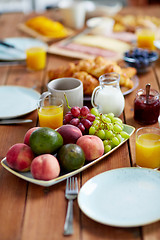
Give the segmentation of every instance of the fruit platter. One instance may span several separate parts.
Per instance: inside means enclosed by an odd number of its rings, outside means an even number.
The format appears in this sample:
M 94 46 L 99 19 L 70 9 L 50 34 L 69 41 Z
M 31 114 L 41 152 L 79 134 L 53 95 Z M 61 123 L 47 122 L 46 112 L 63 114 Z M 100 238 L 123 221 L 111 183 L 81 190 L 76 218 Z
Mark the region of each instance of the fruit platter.
M 121 118 L 115 117 L 113 113 L 104 114 L 100 113 L 96 108 L 89 109 L 86 105 L 81 108 L 75 106 L 70 109 L 64 117 L 64 124 L 56 130 L 46 127 L 34 127 L 28 130 L 25 135 L 22 143 L 14 144 L 8 151 L 5 158 L 1 162 L 2 166 L 7 170 L 18 177 L 32 183 L 46 187 L 56 184 L 90 167 L 100 161 L 119 148 L 124 143 L 128 140 L 133 133 L 135 129 L 134 127 L 124 124 L 123 124 Z

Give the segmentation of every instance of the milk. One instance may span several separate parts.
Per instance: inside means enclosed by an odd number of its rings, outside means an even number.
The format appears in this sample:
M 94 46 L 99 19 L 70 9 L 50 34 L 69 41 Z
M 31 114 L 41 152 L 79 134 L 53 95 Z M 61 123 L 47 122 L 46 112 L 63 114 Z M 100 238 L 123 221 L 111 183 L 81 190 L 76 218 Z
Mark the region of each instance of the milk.
M 97 93 L 95 96 L 95 100 L 94 100 L 96 104 L 99 109 L 100 112 L 104 114 L 112 112 L 115 116 L 119 117 L 123 111 L 125 103 L 123 95 L 120 89 L 112 86 L 106 86 L 99 91 Z

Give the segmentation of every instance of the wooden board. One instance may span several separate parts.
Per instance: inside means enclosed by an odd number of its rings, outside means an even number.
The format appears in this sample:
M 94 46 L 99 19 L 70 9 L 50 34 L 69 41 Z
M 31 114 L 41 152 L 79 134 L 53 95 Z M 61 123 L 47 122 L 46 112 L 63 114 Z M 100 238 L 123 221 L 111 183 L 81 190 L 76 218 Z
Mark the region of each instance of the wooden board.
M 39 39 L 47 43 L 50 42 L 58 41 L 63 39 L 65 38 L 59 38 L 47 37 L 30 28 L 26 25 L 24 23 L 20 23 L 19 25 L 18 23 L 18 29 L 26 33 L 31 36 Z M 71 36 L 74 32 L 72 29 L 66 28 L 68 31 L 68 35 L 67 37 Z
M 48 47 L 47 51 L 48 53 L 62 56 L 74 58 L 79 59 L 92 59 L 96 57 L 96 55 L 92 54 L 90 54 L 78 51 L 66 49 L 61 47 L 60 46 L 61 43 L 63 46 L 63 41 L 65 44 L 65 40 L 60 41 L 57 45 L 57 43 L 54 43 Z M 119 53 L 117 53 L 116 56 L 115 56 L 111 58 L 110 56 L 110 60 L 117 61 L 122 59 L 123 57 L 123 55 Z

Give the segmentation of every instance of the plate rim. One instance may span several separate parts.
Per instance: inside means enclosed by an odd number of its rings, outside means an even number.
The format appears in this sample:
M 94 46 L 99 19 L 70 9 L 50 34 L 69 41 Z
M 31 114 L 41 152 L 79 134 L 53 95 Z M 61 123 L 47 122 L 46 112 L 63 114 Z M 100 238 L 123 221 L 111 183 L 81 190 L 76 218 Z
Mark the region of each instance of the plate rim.
M 30 178 L 25 176 L 23 172 L 23 174 L 12 169 L 7 165 L 6 164 L 6 157 L 1 160 L 1 163 L 4 168 L 13 174 L 29 182 L 46 187 L 48 187 L 56 184 L 62 181 L 67 179 L 67 178 L 75 175 L 85 170 L 95 164 L 101 160 L 106 157 L 117 149 L 127 141 L 129 139 L 126 139 L 117 146 L 107 153 L 103 154 L 104 155 L 86 164 L 80 168 L 71 172 L 69 172 L 54 179 L 46 181 L 40 180 L 35 179 L 30 177 Z M 131 132 L 129 134 L 129 138 L 131 137 L 135 130 L 136 129 L 132 126 L 126 124 L 122 124 L 125 126 L 123 127 L 129 128 Z
M 93 217 L 89 214 L 84 211 L 83 208 L 80 203 L 80 199 L 82 192 L 84 186 L 90 182 L 99 177 L 99 175 L 104 175 L 111 172 L 124 171 L 122 170 L 133 171 L 143 171 L 152 172 L 154 175 L 155 173 L 160 175 L 160 171 L 148 168 L 129 167 L 121 167 L 123 168 L 119 168 L 108 170 L 104 172 L 98 174 L 91 178 L 86 182 L 83 185 L 80 190 L 78 194 L 77 200 L 79 208 L 80 208 L 83 213 L 84 214 L 91 219 L 96 222 L 106 225 L 114 227 L 121 227 L 125 228 L 132 227 L 138 227 L 153 223 L 160 220 L 160 217 L 153 219 L 155 220 L 146 221 L 142 223 L 132 224 L 117 224 L 111 223 L 104 221 L 98 220 Z
M 23 40 L 28 41 L 26 40 L 32 41 L 36 41 L 42 44 L 42 47 L 43 45 L 46 49 L 47 52 L 48 47 L 47 43 L 46 43 L 41 40 L 37 38 L 38 39 L 31 37 L 6 37 L 8 38 L 4 38 L 4 42 L 11 44 L 15 45 L 12 43 L 9 42 L 11 41 L 8 41 L 13 39 L 15 41 L 20 40 L 18 41 L 22 40 L 23 42 Z M 26 56 L 24 57 L 16 57 L 6 58 L 0 57 L 0 61 L 22 61 L 26 60 Z M 24 55 L 25 53 L 25 48 L 24 50 Z
M 0 89 L 3 88 L 13 88 L 24 89 L 28 91 L 28 92 L 32 92 L 36 95 L 38 96 L 36 97 L 40 97 L 41 94 L 39 92 L 32 88 L 28 88 L 23 86 L 7 85 L 2 85 L 1 87 L 0 85 Z M 36 108 L 37 107 L 32 107 L 32 109 L 22 114 L 15 115 L 9 116 L 0 116 L 0 120 L 4 119 L 8 119 L 15 118 L 25 115 L 35 110 Z

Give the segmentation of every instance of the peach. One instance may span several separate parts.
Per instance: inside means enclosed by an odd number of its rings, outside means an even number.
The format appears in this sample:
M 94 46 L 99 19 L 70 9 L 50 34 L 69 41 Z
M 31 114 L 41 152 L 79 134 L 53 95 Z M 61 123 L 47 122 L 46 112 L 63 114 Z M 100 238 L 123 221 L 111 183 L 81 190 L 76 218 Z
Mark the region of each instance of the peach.
M 59 176 L 60 170 L 60 166 L 58 160 L 53 155 L 49 154 L 43 154 L 34 158 L 31 165 L 31 171 L 32 175 L 35 179 L 44 180 L 50 180 L 55 178 Z
M 30 136 L 32 133 L 33 132 L 40 127 L 32 127 L 34 128 L 30 128 L 26 133 L 24 137 L 24 144 L 28 144 L 26 145 L 30 146 L 29 141 Z
M 78 138 L 82 136 L 82 132 L 81 131 L 78 127 L 68 124 L 64 125 L 62 125 L 62 126 L 58 128 L 57 133 L 58 131 L 63 138 L 63 144 L 73 143 L 74 145 L 77 142 Z
M 85 135 L 83 136 L 78 139 L 76 144 L 80 146 L 83 150 L 85 155 L 85 159 L 88 161 L 91 161 L 100 157 L 104 154 L 104 148 L 103 141 L 98 137 L 94 135 Z
M 30 147 L 27 145 L 23 143 L 16 143 L 18 144 L 14 144 L 8 151 L 6 155 L 6 159 L 8 166 L 16 170 L 23 172 L 28 171 L 30 170 L 30 166 L 33 159 L 34 159 L 34 155 Z

